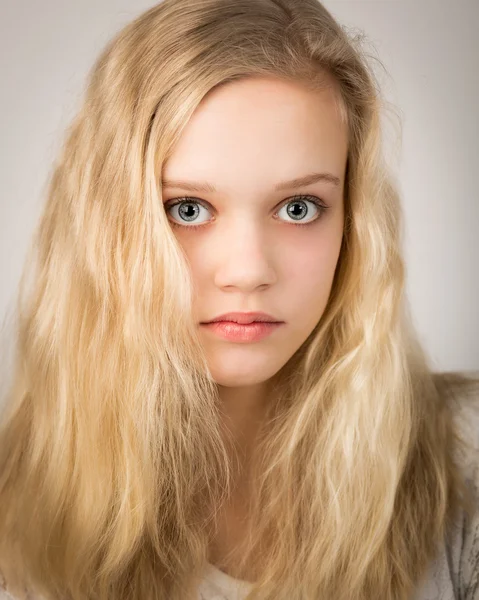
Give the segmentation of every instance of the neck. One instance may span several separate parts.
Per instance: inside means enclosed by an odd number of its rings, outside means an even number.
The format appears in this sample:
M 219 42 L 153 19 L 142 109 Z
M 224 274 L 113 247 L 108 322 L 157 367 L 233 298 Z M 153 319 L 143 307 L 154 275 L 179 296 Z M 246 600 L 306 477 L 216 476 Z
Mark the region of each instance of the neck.
M 219 386 L 219 392 L 221 403 L 221 412 L 224 423 L 227 428 L 231 433 L 233 437 L 241 446 L 253 443 L 259 428 L 264 419 L 266 411 L 268 405 L 266 384 L 263 384 L 255 386 L 230 388 Z

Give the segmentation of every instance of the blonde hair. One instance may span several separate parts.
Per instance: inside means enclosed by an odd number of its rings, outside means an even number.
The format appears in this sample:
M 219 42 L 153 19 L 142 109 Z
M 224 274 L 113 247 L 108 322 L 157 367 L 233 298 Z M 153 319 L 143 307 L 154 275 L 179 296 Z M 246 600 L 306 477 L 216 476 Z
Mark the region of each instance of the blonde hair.
M 0 439 L 0 570 L 16 594 L 28 590 L 49 598 L 103 600 L 149 598 L 179 600 L 192 597 L 208 556 L 209 537 L 220 507 L 231 493 L 237 461 L 236 449 L 221 425 L 218 389 L 208 369 L 191 314 L 192 286 L 187 262 L 167 220 L 161 201 L 161 170 L 194 111 L 211 90 L 245 77 L 277 77 L 319 90 L 333 82 L 349 134 L 344 238 L 329 302 L 313 333 L 272 381 L 274 393 L 255 453 L 250 512 L 252 522 L 240 566 L 257 565 L 256 581 L 248 598 L 279 599 L 395 600 L 409 597 L 460 507 L 473 510 L 455 453 L 464 441 L 455 430 L 451 400 L 478 382 L 457 374 L 433 373 L 412 325 L 404 293 L 405 267 L 401 253 L 402 218 L 398 193 L 383 159 L 380 120 L 385 103 L 358 36 L 348 35 L 318 0 L 165 0 L 126 26 L 105 48 L 91 72 L 84 102 L 70 128 L 50 181 L 46 205 L 36 231 L 19 290 L 17 346 Z

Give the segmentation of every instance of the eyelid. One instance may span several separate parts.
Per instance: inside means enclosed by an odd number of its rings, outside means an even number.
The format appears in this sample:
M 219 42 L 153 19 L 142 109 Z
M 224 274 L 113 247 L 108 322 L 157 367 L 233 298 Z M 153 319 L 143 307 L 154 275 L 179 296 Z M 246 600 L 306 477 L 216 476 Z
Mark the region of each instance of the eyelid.
M 313 203 L 317 202 L 319 206 L 326 208 L 329 207 L 322 198 L 309 194 L 304 193 L 302 194 L 296 194 L 281 201 L 274 210 L 278 210 L 284 204 L 286 204 L 295 200 L 300 200 L 304 199 Z M 184 196 L 170 199 L 164 203 L 164 207 L 168 208 L 182 202 L 187 202 L 187 201 L 200 204 L 205 208 L 210 208 L 215 210 L 213 206 L 208 201 L 202 200 L 193 196 Z
M 164 203 L 164 207 L 169 207 L 184 202 L 190 202 L 197 203 L 201 205 L 206 208 L 213 208 L 209 202 L 197 198 L 192 196 L 185 196 L 171 199 Z
M 283 206 L 291 202 L 305 200 L 316 206 L 319 214 L 314 218 L 306 222 L 288 223 L 292 225 L 303 227 L 321 220 L 325 213 L 329 210 L 330 206 L 323 201 L 320 197 L 304 193 L 298 193 L 281 201 L 275 208 L 275 213 L 279 211 Z M 165 210 L 180 204 L 189 202 L 201 205 L 208 210 L 210 206 L 215 211 L 214 207 L 208 202 L 192 196 L 183 196 L 181 197 L 173 198 L 165 202 L 164 205 Z M 174 221 L 172 221 L 172 226 L 182 227 L 189 229 L 200 228 L 208 225 L 208 222 L 188 225 Z

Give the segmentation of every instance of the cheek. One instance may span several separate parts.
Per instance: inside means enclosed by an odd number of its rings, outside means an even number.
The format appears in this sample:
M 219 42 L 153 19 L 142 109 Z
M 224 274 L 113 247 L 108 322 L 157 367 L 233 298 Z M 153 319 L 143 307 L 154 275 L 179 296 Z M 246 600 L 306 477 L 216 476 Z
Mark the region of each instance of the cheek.
M 341 237 L 332 235 L 314 236 L 302 243 L 291 244 L 283 262 L 286 279 L 297 284 L 301 284 L 301 289 L 316 289 L 324 286 L 329 287 L 332 282 L 338 259 L 341 245 Z
M 324 236 L 313 238 L 306 243 L 293 245 L 284 260 L 284 280 L 287 290 L 286 294 L 290 299 L 290 309 L 294 315 L 301 315 L 300 320 L 297 324 L 308 331 L 313 328 L 323 313 L 329 299 L 340 251 L 342 236 Z

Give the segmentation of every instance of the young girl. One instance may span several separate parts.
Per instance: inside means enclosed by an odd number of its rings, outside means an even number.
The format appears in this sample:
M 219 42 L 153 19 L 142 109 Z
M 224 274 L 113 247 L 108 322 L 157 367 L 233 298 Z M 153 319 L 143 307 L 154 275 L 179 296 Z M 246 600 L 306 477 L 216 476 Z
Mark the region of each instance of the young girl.
M 92 71 L 84 103 L 72 125 L 53 174 L 46 203 L 19 291 L 16 360 L 0 430 L 0 562 L 5 598 L 76 600 L 255 600 L 473 600 L 479 598 L 479 378 L 433 371 L 412 324 L 405 295 L 405 265 L 402 255 L 400 198 L 382 157 L 380 89 L 356 38 L 350 38 L 318 0 L 164 0 L 126 27 L 105 49 Z

